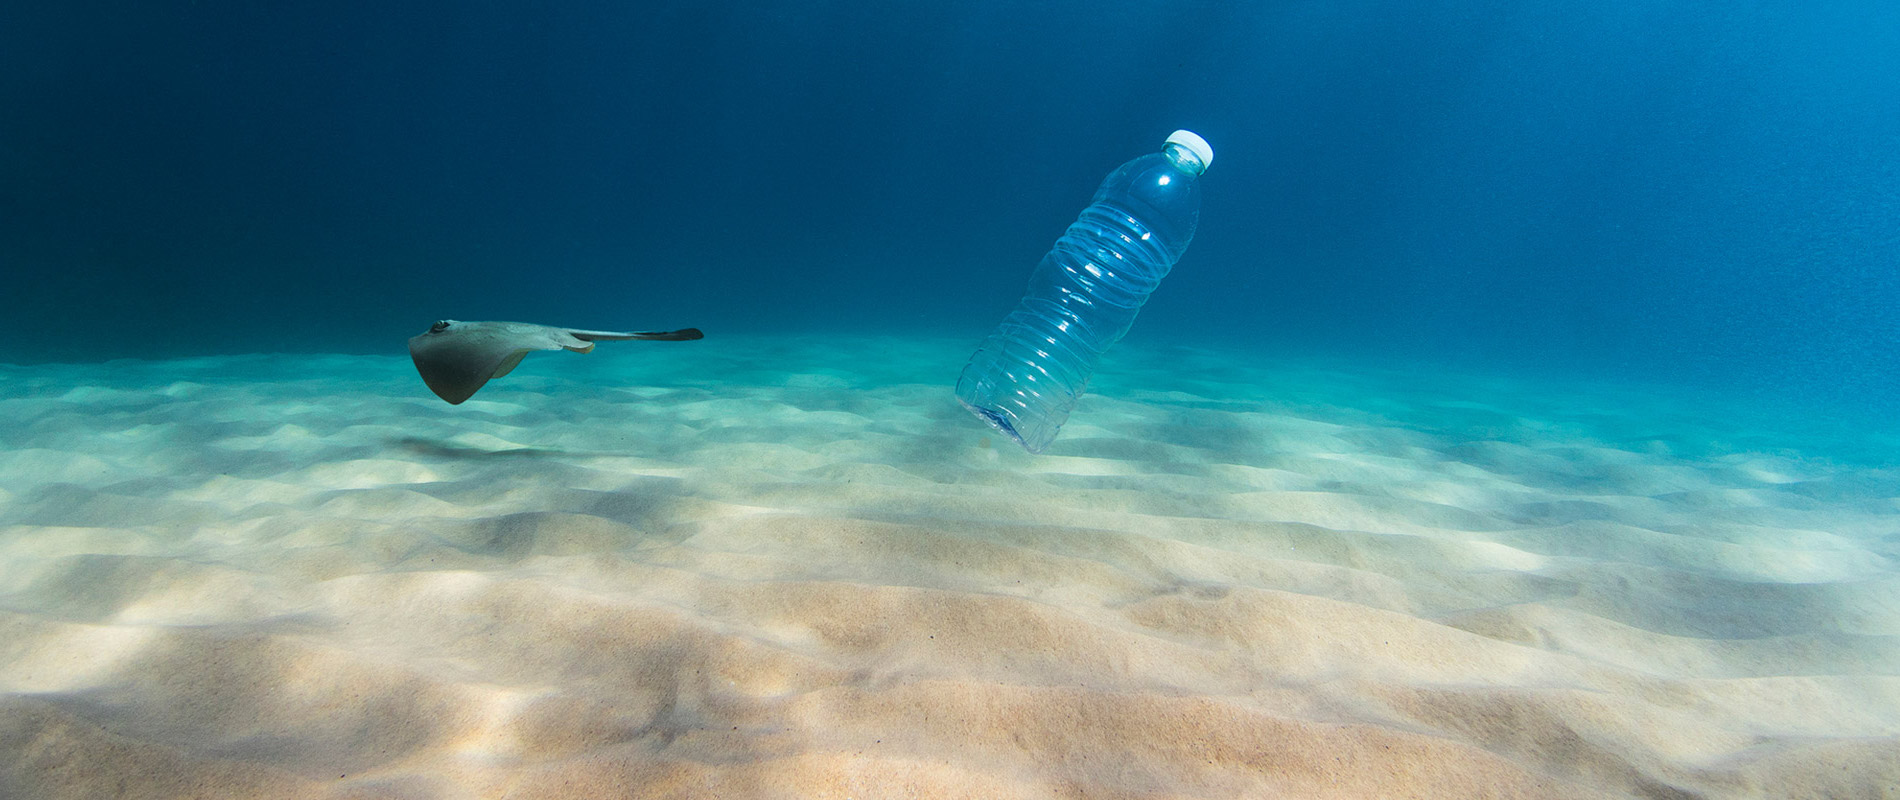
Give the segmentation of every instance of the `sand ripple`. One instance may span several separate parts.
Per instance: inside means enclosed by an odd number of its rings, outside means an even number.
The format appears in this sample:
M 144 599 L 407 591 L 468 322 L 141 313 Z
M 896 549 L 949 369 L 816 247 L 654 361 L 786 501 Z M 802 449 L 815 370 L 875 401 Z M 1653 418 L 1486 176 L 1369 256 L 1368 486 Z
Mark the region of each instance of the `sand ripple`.
M 1245 360 L 1203 350 L 1130 348 L 1113 362 L 1049 456 L 1030 457 L 986 436 L 945 388 L 964 342 L 717 340 L 528 363 L 463 407 L 440 405 L 397 357 L 252 357 L 0 370 L 0 797 L 984 797 L 988 798 L 1873 797 L 1900 794 L 1900 478 L 1875 443 L 1839 452 L 1760 426 L 1706 398 Z

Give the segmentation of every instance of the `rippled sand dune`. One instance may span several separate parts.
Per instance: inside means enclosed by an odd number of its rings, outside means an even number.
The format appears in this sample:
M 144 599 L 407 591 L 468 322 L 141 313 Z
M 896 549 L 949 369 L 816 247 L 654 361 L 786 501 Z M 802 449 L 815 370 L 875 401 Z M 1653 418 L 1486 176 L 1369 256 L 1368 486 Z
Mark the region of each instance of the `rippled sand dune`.
M 403 358 L 268 356 L 0 370 L 0 797 L 639 798 L 1900 797 L 1900 471 L 1803 447 L 1709 401 L 1600 388 L 1244 359 L 1197 349 L 1122 347 L 1049 454 L 1034 458 L 996 439 L 958 407 L 949 389 L 969 342 L 719 338 L 602 348 L 594 355 L 539 354 L 459 408 L 434 399 Z

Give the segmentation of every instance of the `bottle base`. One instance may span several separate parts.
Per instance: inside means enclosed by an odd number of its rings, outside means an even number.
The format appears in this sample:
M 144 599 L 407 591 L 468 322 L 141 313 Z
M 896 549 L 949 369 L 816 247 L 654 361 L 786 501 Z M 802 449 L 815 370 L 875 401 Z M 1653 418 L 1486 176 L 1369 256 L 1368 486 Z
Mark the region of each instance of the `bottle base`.
M 1006 436 L 1032 454 L 1039 454 L 1043 448 L 1033 446 L 1015 429 L 1009 417 L 995 410 L 974 405 L 959 397 L 959 402 L 975 416 Z

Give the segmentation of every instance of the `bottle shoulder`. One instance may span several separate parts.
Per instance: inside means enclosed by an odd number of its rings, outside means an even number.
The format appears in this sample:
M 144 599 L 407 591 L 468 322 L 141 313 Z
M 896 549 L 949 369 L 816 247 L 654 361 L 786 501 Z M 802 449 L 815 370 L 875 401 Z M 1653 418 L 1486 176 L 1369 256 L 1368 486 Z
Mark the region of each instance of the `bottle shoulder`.
M 1093 202 L 1125 203 L 1132 200 L 1155 211 L 1172 216 L 1194 216 L 1198 214 L 1199 202 L 1198 176 L 1182 170 L 1162 153 L 1152 153 L 1128 161 L 1109 174 L 1096 192 Z

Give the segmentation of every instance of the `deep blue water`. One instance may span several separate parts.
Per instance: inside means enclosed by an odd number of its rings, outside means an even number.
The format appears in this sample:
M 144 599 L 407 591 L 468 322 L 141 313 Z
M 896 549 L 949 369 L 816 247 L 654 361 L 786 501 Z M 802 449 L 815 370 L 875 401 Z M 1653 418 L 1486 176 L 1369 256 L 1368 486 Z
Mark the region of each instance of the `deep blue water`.
M 1900 7 L 1888 2 L 1687 4 L 1626 2 L 800 3 L 40 3 L 0 10 L 0 269 L 6 288 L 0 362 L 272 351 L 392 352 L 438 317 L 798 335 L 897 329 L 980 338 L 1018 298 L 1030 269 L 1111 168 L 1189 127 L 1214 143 L 1200 235 L 1131 336 L 1700 384 L 1822 400 L 1874 412 L 1900 409 Z

